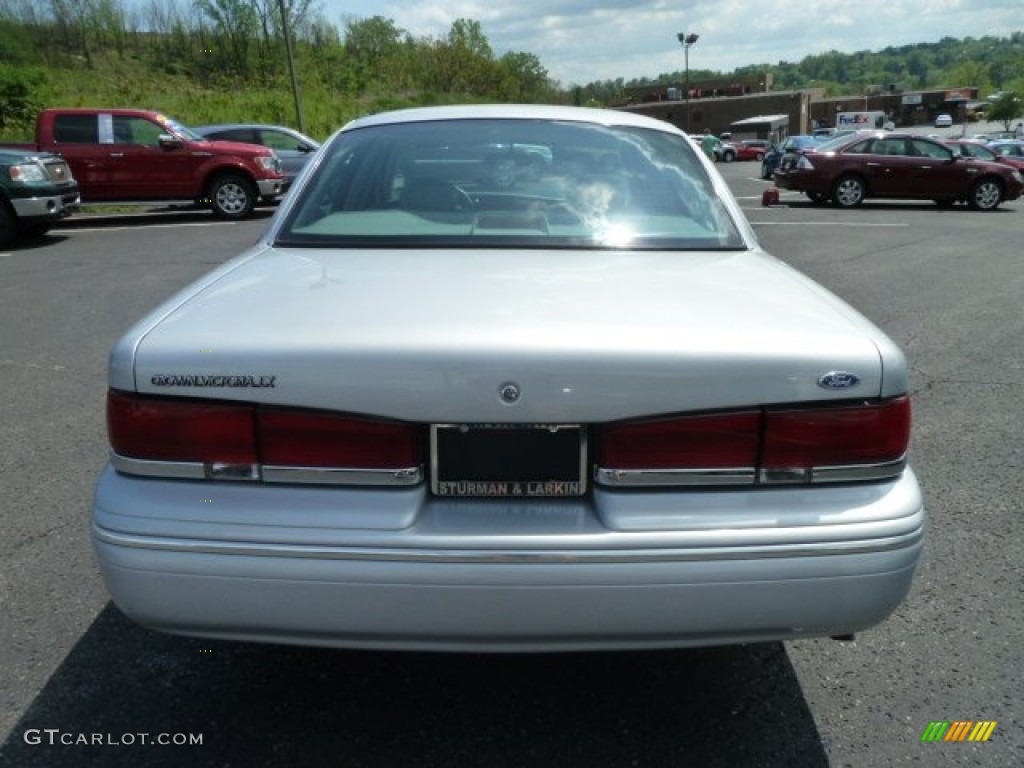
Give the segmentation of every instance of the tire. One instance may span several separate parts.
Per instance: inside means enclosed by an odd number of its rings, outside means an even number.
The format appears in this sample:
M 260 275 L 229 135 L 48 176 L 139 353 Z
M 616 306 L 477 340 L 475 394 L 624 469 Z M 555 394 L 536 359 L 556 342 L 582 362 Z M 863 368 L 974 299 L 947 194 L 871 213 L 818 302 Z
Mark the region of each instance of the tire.
M 995 210 L 1001 204 L 1003 197 L 1003 190 L 1001 185 L 995 178 L 987 177 L 975 182 L 968 194 L 967 201 L 970 208 L 974 210 L 987 211 Z
M 257 192 L 253 184 L 244 176 L 237 174 L 223 174 L 213 178 L 209 185 L 207 195 L 212 212 L 219 218 L 233 220 L 243 219 L 251 214 L 255 206 Z
M 762 162 L 764 157 L 764 153 L 759 152 L 755 154 L 755 158 L 754 159 L 758 162 Z
M 833 190 L 832 199 L 836 206 L 842 208 L 852 208 L 860 206 L 864 200 L 867 192 L 865 183 L 859 176 L 848 175 L 840 178 L 836 183 Z
M 731 151 L 727 151 L 722 153 L 722 160 L 727 163 L 732 163 L 735 159 L 735 153 Z
M 14 241 L 17 232 L 15 219 L 13 215 L 2 201 L 0 201 L 0 249 L 4 248 Z

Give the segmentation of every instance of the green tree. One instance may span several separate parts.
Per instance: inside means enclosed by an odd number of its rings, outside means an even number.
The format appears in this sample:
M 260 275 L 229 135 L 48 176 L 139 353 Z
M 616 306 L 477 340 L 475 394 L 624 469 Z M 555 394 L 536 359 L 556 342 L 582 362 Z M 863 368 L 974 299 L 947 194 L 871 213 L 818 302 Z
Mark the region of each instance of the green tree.
M 447 43 L 447 56 L 451 81 L 451 91 L 477 96 L 487 95 L 499 79 L 490 44 L 483 32 L 480 23 L 474 20 L 460 18 L 453 22 L 448 34 Z
M 286 14 L 290 31 L 293 39 L 307 32 L 311 13 L 312 0 L 254 0 L 248 0 L 255 21 L 254 26 L 260 31 L 256 43 L 259 72 L 264 81 L 269 81 L 284 69 L 285 55 L 283 41 L 282 10 Z
M 347 21 L 344 38 L 344 50 L 348 69 L 356 92 L 362 93 L 378 83 L 385 87 L 383 82 L 392 77 L 402 79 L 400 63 L 404 57 L 403 39 L 409 35 L 406 31 L 398 27 L 393 20 L 380 16 L 375 16 L 368 19 L 351 19 Z
M 549 95 L 550 85 L 547 71 L 534 54 L 522 52 L 508 52 L 499 59 L 498 64 L 501 86 L 500 96 L 503 100 L 527 103 L 541 100 Z
M 967 60 L 959 62 L 946 71 L 947 84 L 954 87 L 965 86 L 977 86 L 982 94 L 991 91 L 990 66 L 975 60 Z
M 987 114 L 990 120 L 1002 122 L 1005 130 L 1009 131 L 1013 120 L 1024 116 L 1024 99 L 1017 92 L 1005 92 L 996 100 L 992 104 Z
M 34 98 L 43 79 L 42 70 L 9 67 L 0 63 L 0 131 L 6 134 L 8 131 L 28 133 L 38 111 L 42 108 L 42 104 Z
M 249 52 L 250 45 L 256 38 L 258 27 L 258 17 L 253 5 L 247 0 L 193 0 L 195 10 L 213 22 L 219 39 L 219 47 L 223 46 L 223 51 L 218 51 L 218 59 L 231 71 L 244 77 L 250 73 Z
M 478 22 L 466 19 L 458 19 L 453 23 L 445 40 L 423 40 L 416 43 L 418 62 L 416 77 L 419 86 L 427 93 L 444 94 L 447 99 L 454 96 L 478 98 L 497 98 L 498 85 L 501 77 L 490 46 Z

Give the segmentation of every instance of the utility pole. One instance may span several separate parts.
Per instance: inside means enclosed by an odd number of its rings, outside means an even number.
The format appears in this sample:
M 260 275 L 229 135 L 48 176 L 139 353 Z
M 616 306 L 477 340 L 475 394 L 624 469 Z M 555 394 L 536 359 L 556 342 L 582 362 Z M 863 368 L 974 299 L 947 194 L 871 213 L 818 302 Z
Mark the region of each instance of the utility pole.
M 690 95 L 689 74 L 688 53 L 691 46 L 696 43 L 699 38 L 698 34 L 681 32 L 677 34 L 677 39 L 684 49 L 685 69 L 685 129 L 686 133 L 690 133 Z
M 287 55 L 290 76 L 296 113 L 297 127 L 300 132 L 305 133 L 301 96 L 295 67 L 291 36 L 287 14 L 283 0 L 278 0 Z

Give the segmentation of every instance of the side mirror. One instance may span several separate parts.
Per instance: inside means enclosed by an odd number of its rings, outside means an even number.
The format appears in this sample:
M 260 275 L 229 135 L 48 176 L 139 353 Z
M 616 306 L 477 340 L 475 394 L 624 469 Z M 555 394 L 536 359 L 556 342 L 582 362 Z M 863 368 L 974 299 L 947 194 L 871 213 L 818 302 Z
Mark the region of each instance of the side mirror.
M 169 134 L 161 134 L 158 138 L 158 144 L 161 149 L 170 150 L 181 148 L 183 146 L 183 142 L 179 139 Z

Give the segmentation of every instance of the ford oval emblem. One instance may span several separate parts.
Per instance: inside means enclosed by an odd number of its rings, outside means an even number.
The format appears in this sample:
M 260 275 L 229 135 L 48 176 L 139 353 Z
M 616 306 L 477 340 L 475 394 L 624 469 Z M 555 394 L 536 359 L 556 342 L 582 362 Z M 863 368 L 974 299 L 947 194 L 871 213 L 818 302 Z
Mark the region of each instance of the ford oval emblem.
M 520 397 L 521 393 L 520 387 L 515 382 L 506 382 L 499 387 L 499 395 L 502 401 L 509 404 L 517 402 Z
M 831 371 L 821 376 L 818 380 L 818 386 L 827 389 L 848 389 L 857 386 L 860 382 L 860 378 L 856 375 L 852 373 L 843 371 Z

